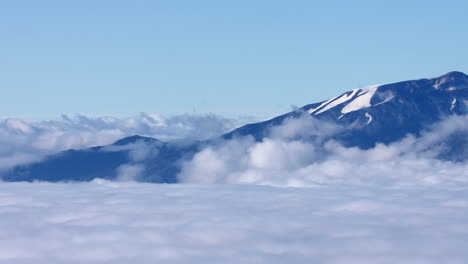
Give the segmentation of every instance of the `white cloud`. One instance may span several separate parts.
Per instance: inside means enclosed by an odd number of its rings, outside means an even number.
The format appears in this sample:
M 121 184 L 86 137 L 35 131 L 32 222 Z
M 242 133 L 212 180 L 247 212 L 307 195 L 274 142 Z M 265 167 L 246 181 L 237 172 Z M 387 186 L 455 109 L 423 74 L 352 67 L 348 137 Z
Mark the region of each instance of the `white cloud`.
M 332 125 L 321 126 L 320 121 L 307 119 L 291 120 L 279 127 L 273 129 L 269 137 L 258 143 L 251 137 L 238 138 L 218 143 L 202 150 L 184 165 L 180 178 L 193 184 L 158 185 L 132 182 L 144 172 L 143 161 L 149 156 L 157 155 L 157 149 L 141 143 L 132 144 L 104 149 L 111 152 L 123 147 L 129 151 L 130 163 L 121 165 L 116 171 L 119 181 L 111 182 L 97 179 L 89 183 L 0 183 L 0 263 L 73 263 L 275 263 L 374 264 L 385 263 L 464 264 L 468 258 L 468 197 L 468 163 L 444 161 L 435 158 L 446 148 L 443 143 L 449 135 L 468 131 L 467 117 L 453 117 L 435 126 L 418 138 L 410 135 L 402 140 L 389 145 L 379 145 L 371 149 L 347 148 L 326 138 L 341 131 Z M 29 123 L 8 122 L 9 130 L 21 135 L 38 129 Z M 280 188 L 258 185 L 297 186 L 302 188 Z M 25 155 L 16 157 L 27 160 L 33 157 Z M 313 132 L 313 139 L 302 140 Z M 204 184 L 200 183 L 233 183 L 229 184 Z M 129 121 L 131 127 L 136 121 Z
M 278 188 L 249 185 L 163 185 L 95 180 L 90 183 L 4 183 L 0 185 L 0 263 L 156 263 L 316 263 L 335 264 L 364 263 L 437 264 L 441 263 L 462 264 L 468 259 L 468 210 L 463 210 L 466 206 L 467 184 L 454 188 L 427 187 L 390 189 L 383 187 L 353 187 L 342 185 L 307 188 Z
M 289 119 L 281 125 L 272 128 L 268 137 L 259 142 L 254 141 L 252 137 L 245 137 L 219 142 L 200 151 L 191 160 L 185 161 L 181 173 L 177 176 L 181 181 L 189 183 L 239 183 L 281 186 L 309 186 L 333 184 L 405 186 L 446 184 L 455 185 L 468 182 L 468 163 L 439 160 L 438 155 L 446 150 L 445 140 L 451 135 L 459 133 L 468 134 L 467 116 L 453 116 L 423 132 L 421 137 L 408 136 L 401 140 L 388 145 L 379 144 L 371 149 L 348 148 L 328 139 L 332 135 L 343 132 L 341 127 L 304 116 L 298 119 Z M 16 164 L 36 161 L 45 155 L 72 146 L 93 145 L 89 142 L 111 143 L 125 134 L 134 134 L 135 130 L 125 130 L 131 127 L 164 135 L 172 130 L 179 137 L 190 134 L 194 131 L 211 131 L 212 127 L 226 127 L 236 122 L 213 117 L 194 117 L 180 116 L 173 119 L 166 119 L 156 116 L 143 114 L 137 118 L 117 119 L 108 117 L 98 118 L 77 117 L 73 120 L 65 116 L 62 122 L 52 121 L 48 122 L 30 123 L 20 120 L 7 120 L 0 124 L 0 139 L 3 147 L 0 151 L 0 169 L 8 168 Z M 128 149 L 130 163 L 122 165 L 116 172 L 118 178 L 127 180 L 139 178 L 145 171 L 145 158 L 157 155 L 158 148 L 141 143 L 114 147 Z M 467 156 L 468 146 L 461 145 L 462 155 Z M 195 128 L 197 123 L 203 123 L 204 129 Z M 42 141 L 42 137 L 50 139 Z M 109 147 L 108 151 L 116 150 Z
M 429 185 L 440 184 L 455 185 L 468 182 L 468 163 L 439 160 L 438 155 L 446 149 L 445 143 L 447 138 L 456 133 L 468 134 L 467 116 L 454 116 L 434 126 L 417 138 L 409 135 L 400 141 L 388 145 L 380 144 L 369 150 L 363 150 L 356 147 L 348 148 L 326 138 L 340 132 L 340 128 L 321 121 L 308 118 L 288 120 L 281 126 L 273 128 L 271 136 L 258 143 L 248 138 L 235 138 L 207 148 L 196 154 L 193 159 L 185 163 L 179 177 L 183 182 L 196 183 L 244 183 L 280 186 L 310 186 L 328 184 L 377 185 L 403 186 L 408 185 Z M 314 134 L 314 140 L 293 139 L 303 137 Z
M 121 138 L 137 134 L 143 136 L 155 137 L 163 141 L 180 140 L 198 140 L 211 138 L 217 136 L 243 124 L 247 121 L 225 118 L 214 115 L 181 115 L 170 117 L 164 117 L 160 115 L 142 113 L 139 115 L 125 118 L 105 117 L 91 117 L 80 115 L 72 117 L 63 115 L 61 120 L 41 121 L 36 121 L 17 119 L 8 119 L 0 120 L 0 166 L 0 170 L 10 168 L 15 165 L 39 160 L 46 155 L 73 148 L 79 149 L 93 146 L 110 144 Z
M 119 166 L 117 169 L 117 175 L 116 179 L 120 181 L 133 181 L 138 180 L 144 170 L 144 166 L 140 164 L 126 164 Z
M 282 124 L 277 126 L 271 127 L 269 135 L 270 138 L 289 140 L 297 138 L 305 138 L 310 139 L 311 137 L 315 137 L 319 139 L 322 139 L 327 136 L 335 134 L 339 132 L 343 129 L 334 123 L 326 121 L 323 121 L 311 118 L 308 114 L 304 113 L 301 117 L 297 118 L 293 118 L 285 119 Z

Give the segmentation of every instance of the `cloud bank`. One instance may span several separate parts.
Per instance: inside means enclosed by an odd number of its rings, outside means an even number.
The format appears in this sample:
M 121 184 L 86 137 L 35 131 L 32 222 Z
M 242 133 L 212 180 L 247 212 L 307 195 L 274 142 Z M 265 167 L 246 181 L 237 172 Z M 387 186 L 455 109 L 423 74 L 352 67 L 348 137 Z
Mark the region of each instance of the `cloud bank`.
M 14 166 L 18 164 L 23 164 L 39 160 L 46 155 L 73 148 L 77 149 L 100 145 L 110 144 L 126 136 L 137 135 L 153 137 L 163 141 L 182 140 L 200 140 L 215 137 L 243 124 L 246 120 L 223 118 L 215 115 L 181 115 L 170 117 L 166 117 L 156 114 L 141 113 L 140 115 L 125 118 L 107 117 L 91 117 L 80 115 L 72 117 L 63 114 L 60 120 L 42 121 L 31 121 L 13 118 L 0 120 L 0 170 Z
M 269 136 L 257 143 L 250 137 L 236 138 L 208 147 L 196 154 L 192 160 L 186 162 L 179 177 L 183 182 L 194 183 L 241 183 L 280 186 L 311 186 L 329 184 L 410 186 L 415 185 L 456 185 L 468 183 L 468 163 L 448 161 L 440 159 L 441 154 L 445 153 L 450 145 L 459 148 L 457 155 L 467 157 L 468 116 L 453 116 L 423 132 L 420 138 L 410 135 L 397 142 L 388 145 L 380 144 L 366 151 L 355 147 L 347 148 L 329 138 L 342 131 L 340 127 L 307 117 L 288 120 L 280 126 L 273 128 Z M 447 144 L 454 136 L 458 136 L 458 141 Z
M 218 141 L 203 149 L 188 160 L 176 161 L 183 164 L 178 179 L 185 183 L 220 183 L 302 187 L 335 184 L 384 186 L 458 185 L 468 183 L 468 116 L 452 116 L 426 130 L 418 137 L 409 135 L 399 141 L 388 145 L 380 144 L 368 150 L 345 147 L 331 139 L 335 135 L 343 132 L 344 128 L 306 116 L 301 118 L 289 119 L 279 126 L 272 127 L 268 136 L 259 142 L 248 136 L 222 141 Z M 76 117 L 75 119 L 64 117 L 62 121 L 45 121 L 31 124 L 21 120 L 4 120 L 0 127 L 0 138 L 3 147 L 0 151 L 0 170 L 18 164 L 34 161 L 50 153 L 76 146 L 108 144 L 126 135 L 136 134 L 147 135 L 167 140 L 184 138 L 197 139 L 218 135 L 241 121 L 220 118 L 213 116 L 198 117 L 182 116 L 164 119 L 142 113 L 138 118 L 121 119 Z M 122 165 L 115 170 L 116 179 L 125 181 L 142 179 L 146 172 L 146 167 L 157 154 L 158 148 L 147 144 L 139 143 L 114 148 L 129 148 L 129 163 Z M 456 155 L 466 159 L 458 162 L 440 159 L 453 145 L 458 149 Z M 112 151 L 117 149 L 105 149 L 102 151 Z
M 468 200 L 466 187 L 448 188 L 401 188 L 397 189 L 352 187 L 278 188 L 250 185 L 164 185 L 96 180 L 90 183 L 61 184 L 41 183 L 4 183 L 0 185 L 0 263 L 22 264 L 35 263 L 262 263 L 382 264 L 387 263 L 414 264 L 464 264 L 468 258 Z
M 98 179 L 88 183 L 0 183 L 0 263 L 24 264 L 35 263 L 236 263 L 248 263 L 399 264 L 464 264 L 468 258 L 468 164 L 438 159 L 448 149 L 447 142 L 454 136 L 460 151 L 466 151 L 466 141 L 460 140 L 468 131 L 467 117 L 454 116 L 430 128 L 419 137 L 409 135 L 400 141 L 389 145 L 378 145 L 372 149 L 346 148 L 329 138 L 343 129 L 339 127 L 308 118 L 292 119 L 271 130 L 269 136 L 258 143 L 249 136 L 219 142 L 198 152 L 192 159 L 185 161 L 179 178 L 186 184 L 149 184 L 133 182 L 146 169 L 142 165 L 147 158 L 156 155 L 155 148 L 141 142 L 122 146 L 114 146 L 102 151 L 114 151 L 118 148 L 126 148 L 131 162 L 120 166 L 116 172 L 118 181 L 111 182 Z M 20 135 L 34 132 L 28 123 L 14 122 L 8 125 Z M 303 188 L 280 188 L 271 186 L 296 187 Z

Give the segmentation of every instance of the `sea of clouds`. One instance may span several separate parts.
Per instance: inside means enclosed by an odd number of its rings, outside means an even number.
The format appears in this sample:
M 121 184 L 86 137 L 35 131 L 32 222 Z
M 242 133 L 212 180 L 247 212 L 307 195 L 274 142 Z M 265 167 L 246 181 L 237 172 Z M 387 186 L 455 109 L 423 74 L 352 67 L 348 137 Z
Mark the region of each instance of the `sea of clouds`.
M 181 184 L 151 184 L 132 181 L 145 170 L 143 160 L 157 154 L 157 150 L 141 142 L 116 148 L 128 148 L 132 164 L 119 167 L 117 181 L 96 180 L 85 183 L 0 183 L 0 263 L 246 263 L 405 264 L 464 264 L 468 258 L 468 162 L 442 160 L 437 157 L 445 151 L 448 136 L 468 132 L 467 116 L 454 116 L 429 128 L 419 137 L 409 135 L 400 141 L 387 145 L 380 144 L 368 150 L 344 147 L 329 137 L 343 130 L 339 126 L 307 118 L 291 119 L 272 129 L 267 137 L 259 142 L 248 136 L 219 141 L 201 150 L 191 158 L 184 161 L 179 177 Z M 72 147 L 76 148 L 107 144 L 127 135 L 140 134 L 167 140 L 204 139 L 223 133 L 243 122 L 214 116 L 183 117 L 179 121 L 142 115 L 130 119 L 77 117 L 58 121 L 30 121 L 11 119 L 0 121 L 0 163 L 3 167 L 42 158 L 47 154 Z M 115 151 L 119 149 L 106 148 L 102 151 Z
M 434 187 L 369 188 L 340 185 L 304 188 L 282 188 L 254 185 L 181 184 L 175 185 L 95 180 L 88 183 L 0 183 L 0 263 L 192 263 L 312 263 L 335 264 L 385 264 L 389 263 L 410 264 L 465 264 L 468 257 L 468 200 L 466 186 L 438 188 Z

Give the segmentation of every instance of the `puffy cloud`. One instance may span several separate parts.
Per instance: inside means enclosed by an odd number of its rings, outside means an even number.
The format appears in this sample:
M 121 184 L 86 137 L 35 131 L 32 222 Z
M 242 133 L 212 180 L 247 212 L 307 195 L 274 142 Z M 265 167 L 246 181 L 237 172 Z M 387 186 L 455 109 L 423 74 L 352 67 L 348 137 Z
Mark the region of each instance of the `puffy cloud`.
M 121 145 L 111 145 L 103 147 L 101 151 L 111 152 L 122 151 L 127 151 L 129 163 L 123 164 L 118 167 L 116 171 L 116 180 L 121 181 L 138 181 L 145 171 L 144 161 L 149 158 L 155 158 L 159 153 L 159 148 L 163 143 L 158 141 L 154 142 L 150 142 L 136 141 L 138 142 Z
M 454 135 L 461 135 L 466 141 L 450 143 L 462 151 L 457 155 L 466 156 L 468 128 L 467 116 L 453 116 L 423 132 L 420 137 L 409 135 L 401 140 L 388 145 L 379 144 L 369 150 L 363 150 L 356 147 L 347 148 L 328 138 L 335 133 L 340 133 L 341 128 L 315 119 L 307 118 L 288 120 L 278 127 L 274 127 L 269 136 L 258 143 L 249 138 L 238 138 L 222 142 L 204 149 L 195 155 L 193 159 L 185 163 L 179 177 L 183 182 L 226 183 L 244 183 L 280 186 L 310 186 L 328 184 L 374 185 L 389 185 L 393 186 L 442 184 L 455 185 L 468 182 L 468 163 L 443 160 L 438 157 L 448 148 L 447 141 Z M 308 135 L 314 135 L 314 140 L 301 140 Z
M 250 185 L 164 185 L 96 180 L 90 183 L 0 183 L 0 263 L 40 263 L 232 263 L 321 263 L 330 264 L 369 263 L 434 264 L 439 263 L 462 264 L 468 259 L 468 234 L 467 185 L 454 188 L 427 187 L 421 188 L 352 187 L 343 185 L 306 188 L 278 188 Z
M 468 166 L 466 162 L 445 161 L 436 158 L 447 149 L 446 138 L 468 131 L 467 117 L 452 117 L 423 133 L 421 137 L 408 136 L 400 141 L 389 145 L 380 144 L 371 149 L 347 148 L 329 139 L 330 134 L 340 133 L 340 128 L 311 119 L 290 120 L 272 130 L 269 137 L 257 143 L 251 136 L 220 142 L 203 149 L 184 165 L 179 179 L 196 184 L 149 184 L 132 182 L 144 172 L 143 160 L 157 154 L 157 149 L 141 142 L 105 148 L 104 151 L 128 150 L 130 162 L 119 167 L 116 172 L 120 181 L 95 180 L 89 183 L 0 183 L 0 263 L 176 263 L 296 263 L 353 264 L 380 263 L 425 264 L 440 263 L 461 264 L 466 262 L 468 242 Z M 26 122 L 4 123 L 21 136 L 38 128 Z M 281 188 L 258 185 L 303 186 L 300 188 Z M 231 184 L 203 184 L 199 183 L 235 183 Z M 312 128 L 313 139 L 309 137 Z M 32 158 L 26 155 L 18 158 Z
M 319 120 L 313 118 L 305 111 L 300 117 L 296 118 L 291 118 L 287 119 L 280 125 L 271 127 L 268 137 L 278 139 L 289 140 L 299 138 L 307 138 L 308 140 L 316 138 L 316 139 L 321 140 L 325 137 L 338 133 L 344 129 L 335 123 L 327 121 Z
M 61 120 L 41 121 L 34 121 L 8 118 L 0 121 L 0 170 L 9 168 L 15 165 L 27 163 L 39 160 L 46 155 L 60 151 L 73 148 L 77 149 L 100 145 L 105 145 L 127 136 L 136 135 L 154 137 L 163 141 L 182 140 L 200 140 L 215 137 L 245 123 L 246 120 L 224 118 L 214 115 L 181 115 L 170 117 L 164 117 L 160 115 L 143 113 L 139 115 L 125 118 L 105 117 L 91 117 L 80 115 L 72 117 L 63 114 Z
M 141 175 L 144 170 L 144 166 L 141 164 L 126 164 L 119 166 L 117 169 L 117 175 L 116 179 L 120 181 L 131 181 L 138 180 L 138 179 Z
M 466 139 L 468 134 L 467 116 L 452 116 L 423 132 L 420 137 L 409 135 L 401 140 L 388 145 L 379 144 L 373 148 L 366 150 L 345 147 L 329 138 L 344 129 L 333 124 L 303 116 L 302 118 L 286 120 L 282 125 L 273 127 L 268 136 L 258 143 L 251 137 L 235 138 L 231 140 L 217 142 L 202 150 L 191 159 L 183 162 L 182 170 L 178 177 L 182 182 L 195 183 L 246 183 L 279 186 L 309 186 L 335 184 L 404 186 L 409 185 L 431 185 L 438 184 L 457 185 L 468 181 L 468 163 L 443 160 L 438 157 L 444 154 L 449 146 L 458 148 L 458 156 L 468 157 L 468 143 Z M 177 135 L 181 138 L 206 130 L 214 133 L 213 127 L 219 127 L 218 131 L 241 121 L 227 120 L 211 116 L 205 117 L 192 117 L 182 116 L 166 119 L 156 116 L 142 114 L 137 118 L 119 119 L 107 117 L 99 118 L 76 117 L 74 120 L 64 116 L 62 121 L 27 122 L 22 120 L 4 120 L 0 127 L 0 140 L 3 144 L 0 153 L 0 170 L 18 164 L 40 160 L 43 155 L 73 146 L 94 145 L 89 142 L 110 143 L 123 136 L 138 133 L 147 136 L 146 132 L 158 133 L 162 136 L 150 135 L 159 138 L 169 138 L 169 131 L 173 128 L 173 140 Z M 128 150 L 130 162 L 119 167 L 116 172 L 117 178 L 123 180 L 138 180 L 145 172 L 145 166 L 148 162 L 147 158 L 157 155 L 158 147 L 141 143 L 105 148 L 104 151 Z M 196 128 L 197 124 L 203 124 L 204 129 Z M 451 143 L 447 144 L 454 135 L 458 135 Z M 42 142 L 42 137 L 51 139 Z

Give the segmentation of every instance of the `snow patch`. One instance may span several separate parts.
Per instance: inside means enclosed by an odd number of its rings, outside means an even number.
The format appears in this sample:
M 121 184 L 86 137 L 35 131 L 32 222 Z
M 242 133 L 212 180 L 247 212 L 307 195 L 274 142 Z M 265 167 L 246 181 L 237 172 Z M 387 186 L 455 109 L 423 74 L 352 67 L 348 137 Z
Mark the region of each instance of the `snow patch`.
M 439 90 L 441 85 L 447 81 L 447 78 L 443 78 L 438 80 L 437 80 L 435 84 L 432 86 L 436 89 Z
M 375 86 L 371 86 L 358 89 L 356 89 L 360 91 L 357 98 L 356 98 L 345 106 L 341 111 L 341 113 L 345 114 L 351 112 L 359 110 L 363 108 L 370 107 L 371 105 L 370 101 L 371 101 L 372 96 L 373 97 L 379 86 L 380 85 L 373 85 Z
M 316 111 L 329 103 L 339 97 L 340 96 L 337 96 L 324 102 L 317 107 L 312 109 L 309 109 L 308 112 L 310 114 L 314 113 Z
M 391 100 L 395 97 L 394 95 L 390 95 L 385 99 L 383 99 L 385 100 L 381 102 L 374 105 L 372 106 L 377 106 L 385 103 Z
M 458 80 L 453 77 L 448 76 L 442 77 L 445 75 L 430 79 L 427 79 L 432 81 L 435 80 L 435 82 L 433 86 L 435 89 L 440 90 L 443 84 Z M 451 86 L 444 89 L 444 90 L 449 91 L 453 91 L 463 89 L 467 89 L 468 87 L 468 80 L 465 76 L 463 79 L 464 83 L 460 83 L 455 86 Z
M 457 100 L 458 99 L 454 98 L 451 104 L 450 112 L 451 111 L 453 111 L 456 105 L 457 101 Z
M 370 124 L 373 120 L 372 114 L 371 116 L 370 114 L 366 112 L 365 115 L 368 119 L 367 124 Z
M 335 97 L 335 98 L 326 102 L 317 108 L 309 112 L 309 113 L 317 115 L 326 111 L 332 108 L 353 98 L 357 91 L 357 89 L 351 92 L 351 94 L 346 93 L 339 97 L 340 98 Z M 317 110 L 318 110 L 318 112 L 314 112 Z

